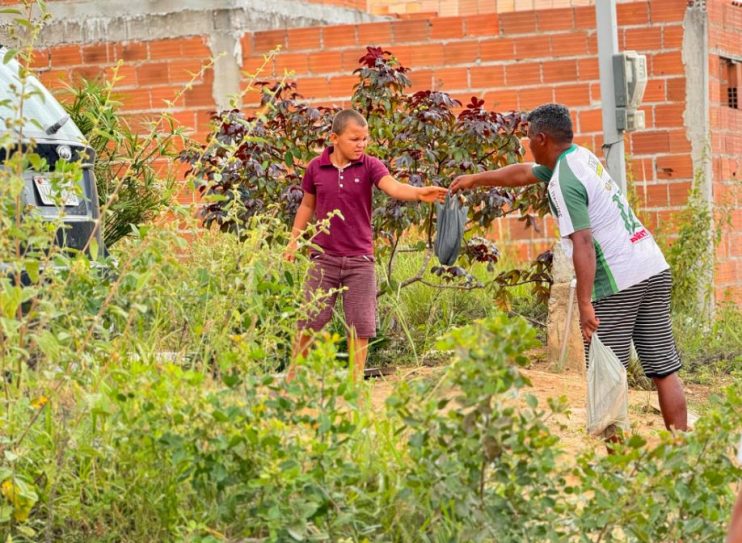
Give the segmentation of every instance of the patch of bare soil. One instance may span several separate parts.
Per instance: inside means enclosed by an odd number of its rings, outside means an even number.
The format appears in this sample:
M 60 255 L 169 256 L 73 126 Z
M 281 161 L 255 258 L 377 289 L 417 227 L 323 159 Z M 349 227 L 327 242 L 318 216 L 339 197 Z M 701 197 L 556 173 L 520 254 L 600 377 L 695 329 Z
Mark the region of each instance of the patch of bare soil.
M 539 400 L 539 405 L 548 410 L 547 399 L 565 396 L 570 414 L 555 416 L 552 431 L 560 437 L 565 452 L 576 454 L 588 447 L 602 447 L 602 441 L 588 435 L 586 431 L 586 387 L 585 376 L 575 372 L 555 373 L 548 370 L 547 364 L 539 361 L 529 369 L 522 370 L 532 383 L 532 387 L 524 389 L 524 393 L 534 394 Z M 651 443 L 656 440 L 656 433 L 664 428 L 655 391 L 629 390 L 629 414 L 632 430 L 640 434 Z M 396 383 L 403 380 L 433 378 L 442 374 L 444 367 L 400 368 L 395 372 L 377 379 L 372 383 L 372 406 L 378 413 L 383 409 L 384 401 L 392 392 Z M 686 395 L 692 410 L 693 405 L 705 401 L 710 391 L 703 386 L 686 387 Z M 694 416 L 689 413 L 689 418 L 691 422 Z

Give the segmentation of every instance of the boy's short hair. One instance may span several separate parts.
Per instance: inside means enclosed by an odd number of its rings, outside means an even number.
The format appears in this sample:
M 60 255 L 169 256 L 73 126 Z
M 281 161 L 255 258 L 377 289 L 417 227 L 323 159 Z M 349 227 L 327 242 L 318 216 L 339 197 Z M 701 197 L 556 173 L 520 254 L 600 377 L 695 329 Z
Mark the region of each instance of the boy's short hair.
M 531 111 L 527 118 L 531 130 L 533 134 L 542 133 L 547 134 L 560 143 L 571 143 L 573 138 L 573 132 L 571 118 L 568 110 L 564 105 L 552 103 L 542 105 Z
M 332 132 L 337 135 L 341 135 L 351 121 L 362 127 L 367 127 L 367 122 L 363 115 L 352 109 L 345 109 L 336 114 L 332 123 Z

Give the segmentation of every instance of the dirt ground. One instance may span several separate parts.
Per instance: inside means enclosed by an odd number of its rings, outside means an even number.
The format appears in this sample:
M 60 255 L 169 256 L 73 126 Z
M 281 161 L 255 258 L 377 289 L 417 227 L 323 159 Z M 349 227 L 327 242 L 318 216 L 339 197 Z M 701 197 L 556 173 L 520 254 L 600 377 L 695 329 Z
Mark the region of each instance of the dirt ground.
M 532 388 L 526 388 L 524 392 L 533 394 L 538 398 L 540 406 L 547 406 L 546 399 L 566 396 L 570 412 L 568 416 L 559 416 L 556 420 L 552 431 L 560 436 L 566 452 L 577 452 L 587 447 L 600 446 L 600 442 L 586 434 L 586 384 L 584 375 L 573 372 L 557 373 L 549 371 L 545 362 L 537 362 L 529 369 L 521 370 L 532 382 Z M 632 428 L 652 443 L 657 431 L 665 429 L 659 409 L 656 391 L 629 390 L 629 416 Z M 375 409 L 382 409 L 385 400 L 392 392 L 396 383 L 400 380 L 426 378 L 441 373 L 445 367 L 423 367 L 417 368 L 399 368 L 394 373 L 375 379 L 373 383 L 372 402 Z M 689 424 L 695 420 L 695 407 L 706 400 L 710 391 L 704 387 L 694 385 L 684 387 L 689 405 Z

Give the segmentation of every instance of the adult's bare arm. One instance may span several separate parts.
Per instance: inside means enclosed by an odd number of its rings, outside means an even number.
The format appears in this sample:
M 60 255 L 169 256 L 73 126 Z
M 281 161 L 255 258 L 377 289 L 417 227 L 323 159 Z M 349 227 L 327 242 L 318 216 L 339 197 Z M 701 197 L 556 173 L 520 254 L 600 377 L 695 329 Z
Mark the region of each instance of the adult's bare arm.
M 598 327 L 599 321 L 595 315 L 591 300 L 596 270 L 596 258 L 591 229 L 587 228 L 574 232 L 569 236 L 573 245 L 573 261 L 577 282 L 576 291 L 580 316 L 580 324 L 583 335 L 588 342 L 592 335 Z
M 518 187 L 537 183 L 540 181 L 533 172 L 534 163 L 521 163 L 519 164 L 512 164 L 499 169 L 472 174 L 458 176 L 450 186 L 450 190 L 454 193 L 463 190 L 468 190 L 479 187 L 487 186 Z

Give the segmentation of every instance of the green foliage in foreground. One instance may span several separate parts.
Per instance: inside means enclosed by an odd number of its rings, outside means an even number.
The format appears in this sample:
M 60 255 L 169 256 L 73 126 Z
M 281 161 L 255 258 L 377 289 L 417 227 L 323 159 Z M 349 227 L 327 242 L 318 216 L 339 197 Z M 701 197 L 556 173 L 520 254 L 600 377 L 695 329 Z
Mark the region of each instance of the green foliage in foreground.
M 286 386 L 271 375 L 286 358 L 295 321 L 306 310 L 299 294 L 305 263 L 282 263 L 271 243 L 281 246 L 286 232 L 268 219 L 255 220 L 242 239 L 209 232 L 189 238 L 196 227 L 186 210 L 175 209 L 175 218 L 136 231 L 117 246 L 117 260 L 95 265 L 85 256 L 65 253 L 50 245 L 55 225 L 9 213 L 0 217 L 0 241 L 22 234 L 27 244 L 0 243 L 0 258 L 12 270 L 28 272 L 28 283 L 19 285 L 14 274 L 0 276 L 0 368 L 3 380 L 0 401 L 0 540 L 85 542 L 154 541 L 431 541 L 719 541 L 740 471 L 731 460 L 742 411 L 739 385 L 715 400 L 692 433 L 675 437 L 661 432 L 649 445 L 635 435 L 610 458 L 592 451 L 564 453 L 552 428 L 552 413 L 565 410 L 558 400 L 543 408 L 527 392 L 528 380 L 518 371 L 537 340 L 524 319 L 497 315 L 451 330 L 434 346 L 439 358 L 452 362 L 437 380 L 422 379 L 400 382 L 383 406 L 370 401 L 366 385 L 351 385 L 337 350 L 337 337 L 320 341 L 297 380 Z M 11 170 L 0 185 L 3 204 L 11 209 L 22 187 Z
M 49 356 L 35 372 L 26 371 L 5 386 L 13 399 L 2 402 L 2 442 L 0 532 L 14 540 L 125 541 L 415 541 L 719 541 L 733 497 L 731 485 L 741 474 L 730 459 L 742 410 L 739 387 L 718 398 L 692 434 L 676 436 L 661 432 L 652 446 L 634 435 L 609 458 L 589 451 L 575 459 L 567 458 L 550 428 L 550 416 L 565 409 L 557 400 L 544 409 L 527 392 L 528 381 L 518 369 L 528 362 L 523 352 L 535 344 L 534 333 L 524 320 L 497 316 L 451 331 L 438 345 L 453 361 L 439 378 L 401 382 L 382 407 L 371 405 L 366 386 L 351 384 L 347 371 L 337 362 L 336 336 L 321 341 L 290 386 L 258 371 L 229 372 L 238 365 L 191 363 L 144 351 L 137 337 L 146 314 L 157 314 L 158 291 L 149 287 L 150 297 L 141 297 L 125 337 L 113 338 L 89 353 L 88 365 L 76 365 L 72 356 L 60 367 Z M 116 279 L 126 284 L 144 270 L 135 262 Z M 259 248 L 251 256 L 260 261 Z

